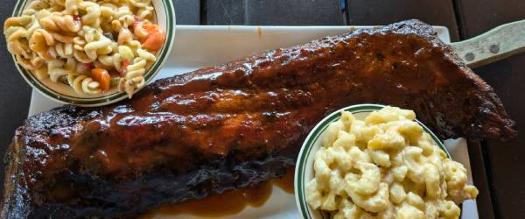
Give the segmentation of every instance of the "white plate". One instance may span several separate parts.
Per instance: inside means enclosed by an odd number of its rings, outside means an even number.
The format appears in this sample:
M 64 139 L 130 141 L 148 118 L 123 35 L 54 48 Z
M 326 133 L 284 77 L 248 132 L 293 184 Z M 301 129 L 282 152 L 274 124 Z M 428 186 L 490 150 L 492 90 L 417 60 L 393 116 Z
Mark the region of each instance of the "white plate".
M 363 26 L 356 27 L 346 26 L 228 26 L 191 26 L 177 25 L 175 45 L 164 67 L 157 76 L 157 79 L 167 77 L 197 69 L 203 66 L 211 66 L 228 62 L 262 51 L 280 47 L 287 47 L 303 43 L 329 35 L 347 32 L 352 29 L 359 28 L 368 28 Z M 229 218 L 300 218 L 295 202 L 294 195 L 287 193 L 274 186 L 271 197 L 263 206 L 256 208 L 248 207 L 238 214 L 227 217 Z M 61 105 L 46 98 L 37 92 L 33 90 L 29 112 L 29 116 Z M 468 153 L 464 140 L 451 145 L 444 142 L 454 158 L 464 164 L 470 172 L 470 166 L 468 162 Z M 449 31 L 445 27 L 437 26 L 435 28 L 439 38 L 445 42 L 450 43 Z M 464 204 L 464 212 L 474 212 L 477 219 L 477 209 L 466 209 Z M 181 215 L 181 218 L 200 218 L 187 215 Z M 455 146 L 461 150 L 449 149 L 449 145 Z M 458 156 L 467 159 L 463 160 L 455 158 Z M 166 215 L 156 215 L 161 218 Z M 470 213 L 468 218 L 473 218 Z

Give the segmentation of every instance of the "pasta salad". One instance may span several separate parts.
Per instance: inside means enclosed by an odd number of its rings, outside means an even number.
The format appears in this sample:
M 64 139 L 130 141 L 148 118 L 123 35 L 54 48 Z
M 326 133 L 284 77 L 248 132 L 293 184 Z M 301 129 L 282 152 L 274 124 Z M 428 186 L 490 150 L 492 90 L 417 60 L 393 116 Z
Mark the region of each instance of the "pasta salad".
M 167 34 L 155 22 L 155 12 L 150 0 L 35 0 L 24 10 L 21 16 L 8 18 L 3 25 L 9 52 L 15 56 L 17 62 L 24 68 L 30 71 L 40 80 L 49 78 L 53 83 L 60 83 L 70 86 L 77 94 L 85 96 L 96 95 L 117 90 L 127 93 L 130 98 L 139 89 L 145 85 L 144 73 L 156 60 L 156 53 L 163 45 Z

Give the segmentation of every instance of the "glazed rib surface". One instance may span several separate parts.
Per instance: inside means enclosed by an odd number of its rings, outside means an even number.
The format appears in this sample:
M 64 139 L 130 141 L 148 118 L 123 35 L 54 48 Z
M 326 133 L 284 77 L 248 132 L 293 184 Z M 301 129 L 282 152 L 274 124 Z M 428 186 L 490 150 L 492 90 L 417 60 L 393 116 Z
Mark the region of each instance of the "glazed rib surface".
M 378 29 L 362 30 L 326 38 L 295 47 L 274 50 L 219 66 L 206 68 L 154 82 L 131 99 L 101 108 L 62 107 L 30 117 L 17 131 L 6 158 L 7 166 L 2 216 L 9 218 L 32 217 L 72 218 L 77 217 L 131 217 L 165 203 L 176 203 L 262 182 L 282 175 L 287 168 L 294 165 L 300 145 L 312 127 L 324 116 L 341 107 L 361 103 L 375 103 L 388 104 L 415 110 L 420 119 L 443 138 L 454 137 L 509 139 L 515 135 L 513 124 L 492 88 L 459 61 L 450 48 L 437 39 L 430 26 L 415 20 L 409 20 Z

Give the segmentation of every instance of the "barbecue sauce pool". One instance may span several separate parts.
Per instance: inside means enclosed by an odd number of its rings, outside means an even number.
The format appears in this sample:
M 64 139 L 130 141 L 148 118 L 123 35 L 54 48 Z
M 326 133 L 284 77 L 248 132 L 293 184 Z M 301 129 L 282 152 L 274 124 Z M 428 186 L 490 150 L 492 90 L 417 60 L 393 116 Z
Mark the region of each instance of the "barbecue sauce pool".
M 177 204 L 163 206 L 157 209 L 155 209 L 141 216 L 140 219 L 151 219 L 155 217 L 155 215 L 162 215 L 162 217 L 173 216 L 178 216 L 183 214 L 187 214 L 195 216 L 210 217 L 218 217 L 236 214 L 240 212 L 248 206 L 255 207 L 260 207 L 266 203 L 272 193 L 272 189 L 274 185 L 280 188 L 287 193 L 294 193 L 294 169 L 290 168 L 281 178 L 274 179 L 256 186 L 227 191 L 221 194 L 212 195 L 200 200 L 192 200 Z

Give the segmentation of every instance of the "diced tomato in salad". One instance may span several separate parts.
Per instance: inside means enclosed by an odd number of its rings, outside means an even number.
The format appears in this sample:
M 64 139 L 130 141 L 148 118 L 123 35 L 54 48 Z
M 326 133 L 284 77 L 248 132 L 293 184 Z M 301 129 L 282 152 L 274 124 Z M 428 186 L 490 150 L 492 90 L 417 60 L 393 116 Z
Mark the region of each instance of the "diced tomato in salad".
M 146 49 L 154 52 L 159 50 L 162 46 L 166 38 L 166 33 L 163 31 L 159 29 L 158 31 L 153 33 L 148 36 L 144 42 L 143 41 L 142 47 Z
M 166 38 L 166 34 L 165 32 L 159 25 L 150 23 L 144 23 L 142 27 L 145 29 L 148 34 L 148 36 L 144 38 L 139 38 L 139 40 L 142 44 L 143 48 L 148 50 L 154 52 L 158 51 L 162 46 Z M 136 26 L 141 22 L 138 22 L 134 23 L 134 28 L 136 28 Z
M 109 90 L 111 81 L 111 77 L 106 69 L 98 68 L 93 68 L 91 72 L 91 76 L 94 80 L 99 82 L 101 90 L 105 91 Z

